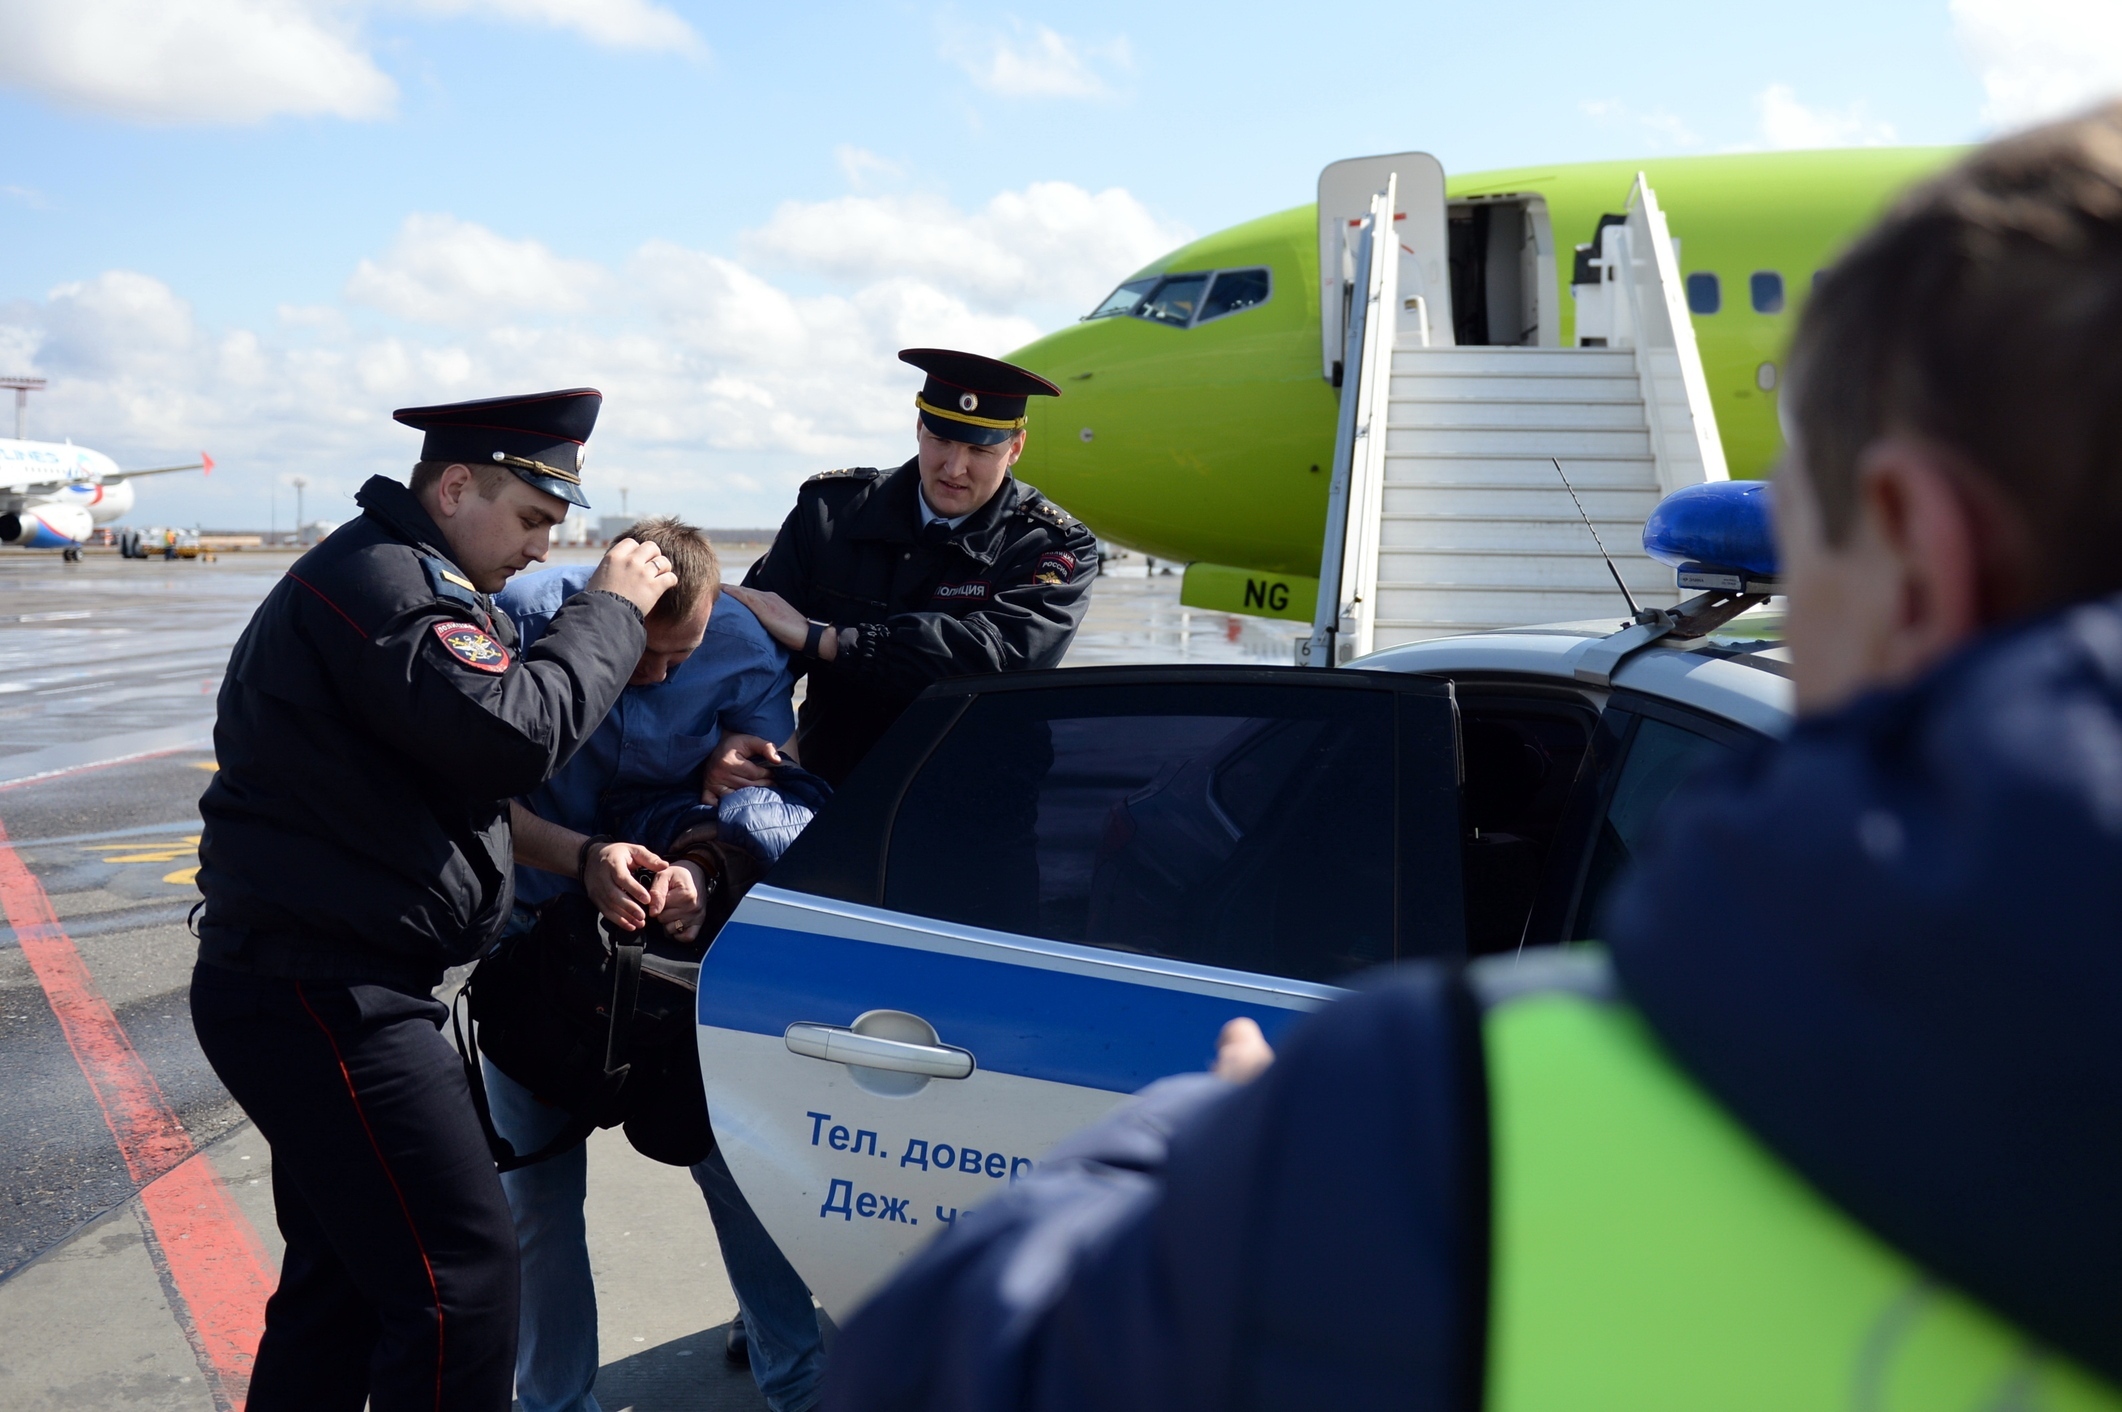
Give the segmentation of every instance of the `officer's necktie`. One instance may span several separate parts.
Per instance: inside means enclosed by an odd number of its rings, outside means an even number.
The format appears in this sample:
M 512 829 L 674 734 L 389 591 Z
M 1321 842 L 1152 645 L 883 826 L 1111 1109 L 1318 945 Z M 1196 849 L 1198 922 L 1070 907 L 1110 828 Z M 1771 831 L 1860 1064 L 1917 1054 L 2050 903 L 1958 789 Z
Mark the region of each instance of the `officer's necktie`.
M 939 549 L 948 544 L 954 529 L 947 521 L 938 519 L 927 521 L 922 527 L 919 537 L 920 543 L 925 547 L 931 549 Z

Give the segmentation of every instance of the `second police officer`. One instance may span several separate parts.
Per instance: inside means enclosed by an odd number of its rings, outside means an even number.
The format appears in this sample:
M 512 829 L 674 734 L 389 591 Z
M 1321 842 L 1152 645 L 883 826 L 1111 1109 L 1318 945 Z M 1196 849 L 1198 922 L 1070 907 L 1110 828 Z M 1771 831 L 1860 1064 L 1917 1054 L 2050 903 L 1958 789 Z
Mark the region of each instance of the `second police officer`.
M 803 765 L 837 786 L 921 691 L 943 677 L 1057 666 L 1084 615 L 1098 566 L 1098 545 L 1087 528 L 1010 473 L 1025 449 L 1028 398 L 1060 395 L 1053 383 L 1000 360 L 943 349 L 908 349 L 899 358 L 929 375 L 916 397 L 918 454 L 893 470 L 863 468 L 828 472 L 807 481 L 770 550 L 730 592 L 746 603 L 810 676 L 796 738 Z
M 511 1217 L 456 1054 L 439 1032 L 446 1010 L 432 995 L 447 966 L 472 960 L 498 935 L 511 907 L 512 850 L 507 801 L 548 779 L 603 719 L 644 651 L 644 616 L 675 579 L 657 546 L 622 539 L 527 652 L 486 596 L 547 551 L 551 530 L 583 497 L 579 469 L 602 397 L 582 389 L 399 411 L 396 419 L 427 433 L 409 485 L 373 476 L 356 497 L 364 512 L 299 559 L 263 602 L 234 650 L 217 704 L 217 773 L 202 799 L 200 955 L 190 992 L 196 1031 L 213 1068 L 271 1146 L 276 1214 L 287 1248 L 250 1383 L 249 1409 L 502 1412 L 510 1405 L 519 1280 Z

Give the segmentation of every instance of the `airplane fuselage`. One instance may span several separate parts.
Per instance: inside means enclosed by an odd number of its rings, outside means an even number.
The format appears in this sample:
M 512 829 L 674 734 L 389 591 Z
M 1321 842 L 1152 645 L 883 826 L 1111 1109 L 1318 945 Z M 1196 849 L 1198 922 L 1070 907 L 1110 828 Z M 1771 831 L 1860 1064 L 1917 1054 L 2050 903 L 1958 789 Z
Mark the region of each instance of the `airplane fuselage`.
M 135 507 L 135 489 L 108 455 L 71 444 L 0 438 L 0 541 L 28 548 L 70 548 L 86 539 L 95 526 L 115 521 Z
M 1306 204 L 1207 236 L 1154 261 L 1127 281 L 1183 272 L 1265 269 L 1272 287 L 1265 300 L 1219 317 L 1165 322 L 1144 315 L 1091 318 L 1038 340 L 1008 357 L 1058 382 L 1064 396 L 1035 402 L 1021 474 L 1103 535 L 1158 557 L 1304 575 L 1318 571 L 1338 395 L 1322 367 L 1317 213 Z M 1602 214 L 1620 211 L 1637 173 L 1646 174 L 1667 214 L 1685 276 L 1714 276 L 1715 294 L 1700 278 L 1691 282 L 1692 317 L 1726 458 L 1734 477 L 1765 476 L 1781 450 L 1777 401 L 1784 348 L 1816 274 L 1906 186 L 1950 160 L 1951 149 L 1865 149 L 1555 165 L 1471 174 L 1447 182 L 1453 249 L 1451 279 L 1458 343 L 1577 343 L 1572 277 L 1574 247 L 1593 241 Z M 1550 249 L 1537 291 L 1511 291 L 1511 307 L 1549 311 L 1520 323 L 1461 266 L 1461 222 L 1486 231 L 1488 206 L 1521 210 L 1528 232 L 1538 211 Z

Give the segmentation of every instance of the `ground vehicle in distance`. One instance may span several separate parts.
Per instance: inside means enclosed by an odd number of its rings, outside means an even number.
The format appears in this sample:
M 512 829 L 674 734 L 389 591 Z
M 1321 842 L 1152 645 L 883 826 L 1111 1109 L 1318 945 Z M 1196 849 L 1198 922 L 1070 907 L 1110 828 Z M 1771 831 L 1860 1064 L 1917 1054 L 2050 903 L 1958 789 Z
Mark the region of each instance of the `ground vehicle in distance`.
M 1157 1077 L 1205 1067 L 1222 1023 L 1247 1013 L 1272 1037 L 1364 968 L 1410 958 L 1473 956 L 1594 935 L 1602 897 L 1670 792 L 1701 763 L 1785 731 L 1792 711 L 1786 657 L 1759 609 L 1680 649 L 1609 622 L 1508 630 L 1397 646 L 1336 670 L 1167 666 L 1072 669 L 938 683 L 911 708 L 716 939 L 701 970 L 699 1039 L 711 1115 L 728 1162 L 765 1224 L 831 1314 L 843 1317 L 906 1253 L 1023 1172 L 1051 1143 Z

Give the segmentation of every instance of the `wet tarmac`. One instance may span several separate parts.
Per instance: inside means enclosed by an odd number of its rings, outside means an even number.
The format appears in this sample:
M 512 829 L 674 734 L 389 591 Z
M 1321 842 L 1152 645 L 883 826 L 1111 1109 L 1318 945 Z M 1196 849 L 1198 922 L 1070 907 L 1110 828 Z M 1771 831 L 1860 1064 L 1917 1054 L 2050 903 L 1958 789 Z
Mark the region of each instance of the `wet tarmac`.
M 257 603 L 294 558 L 291 552 L 229 553 L 214 561 L 126 561 L 95 551 L 73 566 L 50 554 L 0 551 L 0 889 L 8 924 L 0 929 L 0 1408 L 225 1407 L 238 1390 L 217 1374 L 213 1322 L 188 1312 L 145 1187 L 161 1177 L 115 1136 L 125 1124 L 111 1109 L 111 1065 L 141 1078 L 133 1087 L 203 1162 L 253 1233 L 266 1277 L 278 1253 L 269 1197 L 269 1155 L 198 1053 L 185 1000 L 195 947 L 184 922 L 196 900 L 197 800 L 211 777 L 213 704 L 227 656 Z M 607 1134 L 592 1142 L 591 1225 L 605 1363 L 597 1390 L 607 1410 L 762 1406 L 746 1374 L 721 1359 L 718 1328 L 735 1310 L 697 1194 L 682 1170 L 656 1167 Z M 1180 579 L 1126 559 L 1099 584 L 1069 665 L 1176 660 L 1287 663 L 1298 626 L 1182 609 L 1177 602 Z M 84 1028 L 82 1007 L 101 1003 L 115 1023 Z M 750 554 L 734 544 L 725 553 L 733 577 Z M 55 980 L 53 955 L 75 969 Z M 595 555 L 561 550 L 560 562 Z

